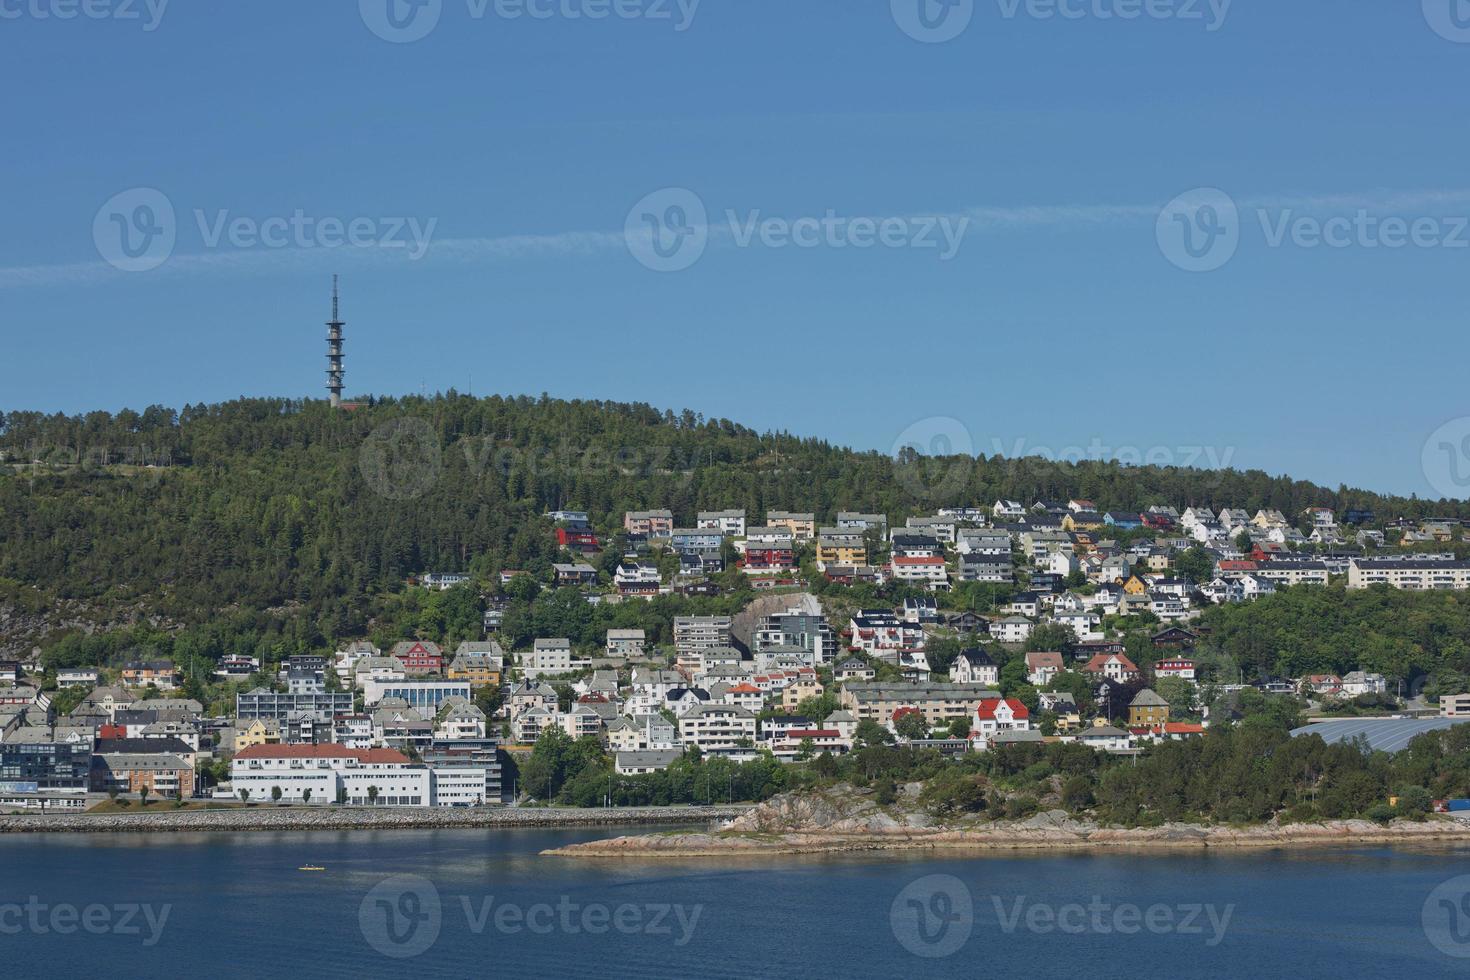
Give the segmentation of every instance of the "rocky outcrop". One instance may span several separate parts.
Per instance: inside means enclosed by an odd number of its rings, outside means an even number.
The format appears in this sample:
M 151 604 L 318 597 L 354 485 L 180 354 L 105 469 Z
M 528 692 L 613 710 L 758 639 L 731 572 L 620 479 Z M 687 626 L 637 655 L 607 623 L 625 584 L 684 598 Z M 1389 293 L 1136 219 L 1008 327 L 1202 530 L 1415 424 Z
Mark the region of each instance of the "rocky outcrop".
M 370 829 L 375 830 L 500 827 L 511 828 L 556 828 L 590 826 L 695 824 L 724 821 L 743 814 L 748 806 L 612 808 L 608 809 L 508 808 L 449 809 L 419 808 L 276 807 L 267 805 L 206 810 L 171 810 L 158 803 L 156 811 L 132 814 L 65 814 L 0 816 L 0 833 L 120 833 L 297 831 Z
M 933 849 L 1009 850 L 1254 848 L 1411 843 L 1470 842 L 1470 822 L 1439 817 L 1420 822 L 1398 820 L 1386 825 L 1360 820 L 1323 821 L 1318 823 L 1240 827 L 1176 823 L 1147 828 L 1104 827 L 1056 809 L 1014 821 L 984 821 L 972 818 L 945 826 L 934 826 L 923 812 L 902 804 L 882 808 L 869 797 L 842 787 L 829 791 L 782 795 L 729 821 L 719 832 L 639 835 L 573 845 L 545 853 L 570 856 L 694 857 L 732 855 L 825 853 L 872 850 Z

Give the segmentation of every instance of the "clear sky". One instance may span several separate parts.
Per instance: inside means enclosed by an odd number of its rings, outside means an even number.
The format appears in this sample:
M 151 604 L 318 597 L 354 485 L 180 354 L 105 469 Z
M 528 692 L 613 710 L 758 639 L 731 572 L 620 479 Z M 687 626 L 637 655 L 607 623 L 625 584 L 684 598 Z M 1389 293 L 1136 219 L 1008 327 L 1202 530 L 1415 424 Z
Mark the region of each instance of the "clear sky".
M 936 0 L 416 0 L 170 1 L 0 0 L 0 118 L 6 143 L 0 192 L 0 408 L 80 411 L 270 395 L 322 397 L 330 274 L 342 274 L 349 394 L 463 390 L 644 401 L 876 449 L 941 439 L 982 452 L 1119 453 L 1181 463 L 1218 461 L 1337 484 L 1437 496 L 1458 489 L 1461 469 L 1429 463 L 1443 444 L 1463 447 L 1470 206 L 1470 3 L 1234 0 Z M 337 245 L 339 228 L 357 219 L 357 243 Z

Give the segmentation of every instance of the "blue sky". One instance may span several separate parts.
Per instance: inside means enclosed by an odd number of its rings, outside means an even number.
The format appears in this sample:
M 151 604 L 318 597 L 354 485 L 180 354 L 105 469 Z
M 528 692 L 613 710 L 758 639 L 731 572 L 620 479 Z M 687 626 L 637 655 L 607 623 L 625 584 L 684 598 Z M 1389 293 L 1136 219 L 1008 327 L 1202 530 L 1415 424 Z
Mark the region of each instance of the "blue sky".
M 572 0 L 534 0 L 548 17 L 507 16 L 532 0 L 441 0 L 432 31 L 409 44 L 385 41 L 384 1 L 210 3 L 91 0 L 105 17 L 57 18 L 67 0 L 0 0 L 0 78 L 7 149 L 0 191 L 0 407 L 71 411 L 261 395 L 320 396 L 330 274 L 343 275 L 350 394 L 449 389 L 643 401 L 878 449 L 943 437 L 981 452 L 1122 452 L 1182 463 L 1218 461 L 1337 484 L 1436 497 L 1464 486 L 1424 461 L 1470 432 L 1458 371 L 1466 355 L 1470 182 L 1466 171 L 1470 4 L 1453 20 L 1449 0 L 1386 4 L 1241 0 L 1066 0 L 1067 18 L 1045 0 L 973 0 L 966 29 L 942 44 L 912 38 L 912 0 L 702 0 Z M 688 269 L 654 272 L 627 245 L 629 218 L 668 217 L 666 188 L 685 188 L 706 212 L 707 246 Z M 173 246 L 156 269 L 119 271 L 115 221 L 153 229 L 137 188 L 156 190 L 172 211 Z M 1198 188 L 1220 189 L 1238 216 L 1201 272 L 1169 237 L 1231 218 L 1200 210 Z M 749 223 L 833 216 L 812 247 L 781 246 L 780 227 L 741 244 Z M 249 229 L 300 212 L 312 230 L 266 248 Z M 900 219 L 894 247 L 851 248 L 863 219 Z M 964 228 L 955 255 L 914 245 L 928 226 Z M 1371 225 L 1322 245 L 1312 228 L 1363 211 Z M 337 247 L 317 223 L 357 219 L 363 244 Z M 1418 230 L 1416 241 L 1392 248 L 1393 221 Z M 417 224 L 422 248 L 384 248 Z M 599 6 L 635 15 L 590 19 Z

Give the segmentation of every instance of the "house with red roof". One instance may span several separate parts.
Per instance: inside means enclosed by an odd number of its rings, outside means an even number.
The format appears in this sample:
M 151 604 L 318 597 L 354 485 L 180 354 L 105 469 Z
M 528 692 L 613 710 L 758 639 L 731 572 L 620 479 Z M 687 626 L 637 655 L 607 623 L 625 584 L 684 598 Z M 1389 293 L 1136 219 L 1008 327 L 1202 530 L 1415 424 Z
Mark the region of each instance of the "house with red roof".
M 1104 679 L 1121 682 L 1125 682 L 1140 677 L 1140 671 L 1130 659 L 1122 653 L 1106 654 L 1099 653 L 1093 656 L 1089 662 L 1081 668 L 1081 672 L 1096 680 Z
M 972 720 L 971 737 L 977 748 L 983 748 L 996 733 L 1003 731 L 1030 731 L 1030 711 L 1020 700 L 1013 698 L 988 698 L 981 701 Z

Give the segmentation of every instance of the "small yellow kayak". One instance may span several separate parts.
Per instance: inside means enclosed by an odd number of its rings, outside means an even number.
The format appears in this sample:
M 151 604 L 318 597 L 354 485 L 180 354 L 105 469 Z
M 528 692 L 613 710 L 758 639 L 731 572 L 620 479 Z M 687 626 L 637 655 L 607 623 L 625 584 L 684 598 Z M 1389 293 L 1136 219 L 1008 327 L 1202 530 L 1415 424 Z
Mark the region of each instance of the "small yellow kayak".
M 323 867 L 314 865 L 306 865 L 298 868 L 299 871 L 308 872 L 318 872 L 327 870 Z

